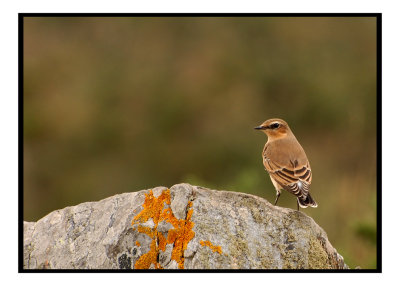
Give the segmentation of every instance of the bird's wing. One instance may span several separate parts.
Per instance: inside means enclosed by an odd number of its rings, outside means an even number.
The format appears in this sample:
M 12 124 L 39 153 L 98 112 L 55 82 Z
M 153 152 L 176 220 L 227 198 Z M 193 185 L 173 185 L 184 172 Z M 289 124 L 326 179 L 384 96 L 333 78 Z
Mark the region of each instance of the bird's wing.
M 263 162 L 265 167 L 268 172 L 277 183 L 284 189 L 292 193 L 297 196 L 301 197 L 305 197 L 307 196 L 312 179 L 312 174 L 310 166 L 304 152 L 304 156 L 301 156 L 297 159 L 291 158 L 294 156 L 284 156 L 280 158 L 274 159 L 268 151 L 266 146 L 263 153 Z

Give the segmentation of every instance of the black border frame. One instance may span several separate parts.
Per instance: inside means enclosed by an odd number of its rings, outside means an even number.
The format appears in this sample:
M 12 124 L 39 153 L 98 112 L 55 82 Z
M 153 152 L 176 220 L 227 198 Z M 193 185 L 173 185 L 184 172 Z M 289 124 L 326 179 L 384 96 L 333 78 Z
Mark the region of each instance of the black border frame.
M 45 272 L 52 273 L 91 273 L 95 272 L 110 273 L 174 273 L 178 272 L 183 273 L 210 273 L 214 272 L 227 273 L 382 273 L 382 13 L 18 13 L 18 273 L 41 273 Z M 376 89 L 377 103 L 377 143 L 377 243 L 377 269 L 371 269 L 287 269 L 218 269 L 208 270 L 204 269 L 170 270 L 129 270 L 107 269 L 79 269 L 75 270 L 59 269 L 23 269 L 23 191 L 24 187 L 23 176 L 23 168 L 24 164 L 23 155 L 23 93 L 24 95 L 23 82 L 24 58 L 23 59 L 24 43 L 24 18 L 27 17 L 372 17 L 376 18 L 377 83 Z

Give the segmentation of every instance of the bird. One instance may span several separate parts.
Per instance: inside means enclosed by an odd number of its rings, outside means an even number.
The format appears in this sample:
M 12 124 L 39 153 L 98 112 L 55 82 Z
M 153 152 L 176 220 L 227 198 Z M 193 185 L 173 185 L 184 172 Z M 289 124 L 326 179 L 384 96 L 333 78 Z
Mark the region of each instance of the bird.
M 267 135 L 268 139 L 263 149 L 262 154 L 263 165 L 268 173 L 276 191 L 276 197 L 274 205 L 276 205 L 281 194 L 281 190 L 285 190 L 297 197 L 297 211 L 300 208 L 315 207 L 319 206 L 311 196 L 309 191 L 312 179 L 312 173 L 309 161 L 304 150 L 294 135 L 289 126 L 284 120 L 276 118 L 266 120 L 254 129 L 263 131 Z

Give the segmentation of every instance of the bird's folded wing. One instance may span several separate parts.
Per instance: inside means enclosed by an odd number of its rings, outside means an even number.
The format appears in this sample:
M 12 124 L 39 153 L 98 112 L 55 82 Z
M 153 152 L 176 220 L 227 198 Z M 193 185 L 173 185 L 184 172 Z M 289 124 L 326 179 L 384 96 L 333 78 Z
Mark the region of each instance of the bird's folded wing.
M 298 165 L 297 160 L 287 162 L 290 163 L 285 165 L 274 162 L 268 157 L 264 157 L 264 165 L 268 172 L 279 185 L 284 189 L 292 193 L 297 196 L 307 196 L 311 182 L 312 178 L 312 173 L 308 161 L 302 165 Z

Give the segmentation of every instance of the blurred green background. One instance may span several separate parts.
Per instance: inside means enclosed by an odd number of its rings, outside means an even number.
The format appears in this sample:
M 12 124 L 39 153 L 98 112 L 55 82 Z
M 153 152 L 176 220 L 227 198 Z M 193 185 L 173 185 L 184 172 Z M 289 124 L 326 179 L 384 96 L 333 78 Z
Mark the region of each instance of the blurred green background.
M 261 153 L 267 137 L 253 128 L 269 118 L 278 117 L 287 121 L 308 155 L 314 173 L 311 192 L 320 207 L 302 210 L 325 229 L 331 242 L 351 267 L 376 268 L 376 136 L 376 19 L 364 17 L 253 17 L 188 17 L 54 18 L 26 17 L 24 24 L 24 220 L 35 221 L 54 210 L 87 201 L 95 201 L 116 194 L 185 182 L 206 187 L 256 194 L 273 202 L 276 193 L 262 164 Z M 278 205 L 295 209 L 296 201 L 292 195 L 283 192 Z

